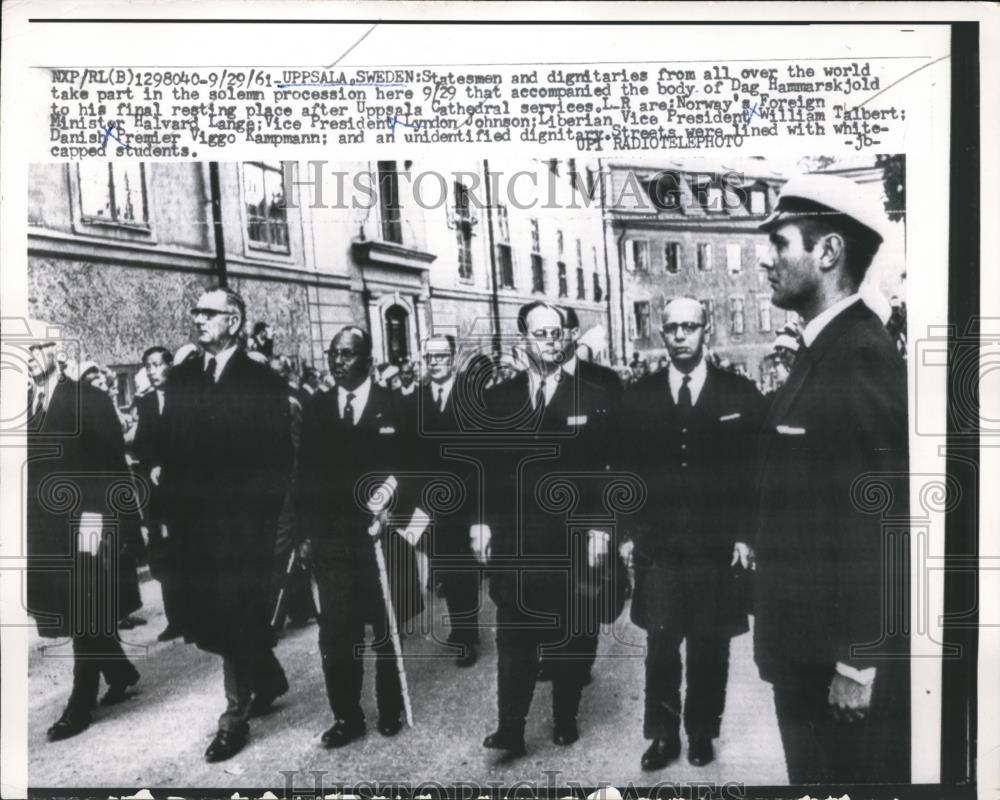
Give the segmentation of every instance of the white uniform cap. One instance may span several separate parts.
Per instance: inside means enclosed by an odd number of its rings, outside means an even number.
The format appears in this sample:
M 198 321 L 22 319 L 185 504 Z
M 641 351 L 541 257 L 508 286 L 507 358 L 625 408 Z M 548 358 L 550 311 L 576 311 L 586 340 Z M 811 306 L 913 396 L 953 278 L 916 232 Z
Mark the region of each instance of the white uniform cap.
M 80 363 L 78 375 L 81 378 L 89 372 L 94 369 L 100 370 L 100 366 L 97 362 L 90 360 Z
M 799 351 L 799 343 L 795 338 L 787 334 L 781 334 L 775 339 L 774 348 L 782 347 L 788 350 L 795 352 Z
M 789 221 L 809 217 L 815 217 L 824 213 L 841 215 L 849 218 L 870 231 L 882 242 L 887 218 L 882 205 L 877 199 L 853 181 L 839 176 L 820 174 L 806 174 L 793 177 L 783 186 L 775 211 L 759 226 L 761 230 L 768 231 Z

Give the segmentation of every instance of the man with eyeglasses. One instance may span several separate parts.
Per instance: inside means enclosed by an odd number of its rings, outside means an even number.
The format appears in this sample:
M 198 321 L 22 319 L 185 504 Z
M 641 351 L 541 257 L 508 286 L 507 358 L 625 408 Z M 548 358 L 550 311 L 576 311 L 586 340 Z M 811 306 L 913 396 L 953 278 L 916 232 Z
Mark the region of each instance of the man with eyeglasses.
M 468 390 L 455 368 L 456 338 L 448 333 L 430 336 L 424 344 L 424 361 L 427 378 L 415 395 L 421 460 L 429 470 L 455 477 L 463 483 L 464 499 L 454 510 L 435 515 L 433 537 L 430 543 L 431 586 L 440 584 L 448 611 L 449 632 L 446 641 L 455 654 L 456 664 L 461 667 L 472 667 L 478 660 L 480 639 L 478 613 L 482 569 L 473 556 L 468 535 L 474 508 L 478 504 L 476 474 L 467 462 L 444 456 L 444 447 L 467 441 L 460 418 L 460 409 L 465 401 L 461 394 Z
M 413 454 L 400 395 L 372 380 L 372 341 L 367 330 L 349 325 L 335 335 L 328 350 L 329 367 L 337 382 L 334 390 L 316 395 L 304 410 L 295 503 L 302 532 L 310 546 L 319 594 L 319 644 L 327 696 L 335 721 L 320 737 L 324 748 L 341 748 L 366 735 L 366 722 L 361 703 L 366 626 L 371 625 L 374 634 L 375 688 L 378 733 L 389 738 L 401 732 L 405 707 L 386 603 L 390 601 L 400 627 L 423 609 L 414 548 L 428 524 L 427 515 L 405 502 L 406 472 Z M 392 474 L 399 486 L 390 505 L 391 519 L 378 534 L 384 553 L 390 597 L 383 596 L 372 534 L 373 513 L 366 501 Z
M 274 655 L 268 600 L 278 517 L 290 477 L 291 443 L 288 402 L 284 384 L 266 365 L 253 361 L 237 343 L 247 313 L 242 297 L 228 288 L 212 288 L 202 294 L 190 312 L 202 354 L 173 367 L 167 386 L 163 418 L 165 446 L 160 480 L 170 535 L 175 536 L 182 578 L 180 624 L 186 640 L 222 656 L 227 708 L 219 718 L 218 731 L 204 756 L 211 762 L 228 759 L 244 748 L 249 732 L 249 717 L 267 712 L 276 698 L 288 691 L 286 676 Z
M 612 474 L 616 396 L 581 373 L 574 352 L 579 329 L 564 308 L 539 301 L 521 307 L 517 322 L 530 368 L 488 391 L 484 400 L 489 419 L 481 433 L 497 439 L 485 464 L 484 518 L 470 530 L 474 554 L 489 567 L 490 594 L 497 607 L 498 728 L 484 740 L 484 746 L 515 756 L 525 754 L 524 730 L 538 675 L 540 657 L 545 659 L 552 682 L 553 743 L 565 747 L 579 739 L 577 712 L 598 644 L 600 619 L 586 596 L 617 557 L 613 543 L 614 514 L 605 507 L 605 492 Z
M 686 692 L 682 715 L 689 745 L 688 761 L 702 767 L 714 759 L 713 739 L 718 737 L 725 702 L 730 638 L 747 630 L 746 611 L 739 598 L 732 570 L 750 567 L 750 533 L 754 439 L 763 411 L 763 401 L 753 382 L 710 365 L 705 357 L 706 315 L 698 300 L 680 297 L 666 304 L 661 332 L 670 358 L 669 366 L 638 381 L 626 395 L 627 418 L 642 446 L 631 449 L 631 467 L 645 479 L 649 498 L 632 531 L 632 539 L 622 544 L 623 556 L 632 559 L 636 581 L 631 610 L 632 621 L 647 631 L 644 737 L 653 741 L 640 759 L 643 770 L 661 769 L 680 755 L 681 694 L 681 643 L 686 641 Z

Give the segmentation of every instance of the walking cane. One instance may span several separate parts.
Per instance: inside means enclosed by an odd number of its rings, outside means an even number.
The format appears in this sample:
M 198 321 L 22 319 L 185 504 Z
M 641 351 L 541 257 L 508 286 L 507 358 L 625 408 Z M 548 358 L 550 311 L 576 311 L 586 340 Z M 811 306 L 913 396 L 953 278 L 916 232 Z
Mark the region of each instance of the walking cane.
M 406 721 L 409 726 L 413 726 L 412 712 L 395 611 L 392 604 L 387 568 L 381 538 L 381 534 L 385 527 L 386 521 L 381 515 L 396 490 L 397 484 L 395 477 L 390 475 L 369 501 L 368 508 L 374 518 L 367 532 L 372 536 L 382 592 L 384 600 L 400 683 Z
M 288 583 L 296 562 L 298 548 L 293 546 L 289 556 L 281 586 L 277 596 L 274 609 L 271 620 L 271 627 L 276 631 L 280 627 L 285 615 L 284 608 L 285 596 L 287 592 Z

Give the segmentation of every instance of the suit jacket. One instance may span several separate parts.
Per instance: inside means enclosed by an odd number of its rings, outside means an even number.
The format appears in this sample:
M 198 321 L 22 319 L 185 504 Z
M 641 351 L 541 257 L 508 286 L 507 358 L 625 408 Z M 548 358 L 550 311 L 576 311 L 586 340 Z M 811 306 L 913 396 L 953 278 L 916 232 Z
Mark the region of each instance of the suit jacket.
M 133 539 L 137 520 L 136 494 L 125 459 L 125 448 L 121 427 L 109 396 L 95 388 L 64 377 L 54 388 L 46 411 L 33 415 L 28 428 L 27 493 L 28 613 L 35 617 L 40 636 L 63 638 L 90 628 L 113 633 L 115 621 L 140 607 L 134 556 L 124 552 L 125 543 Z M 77 545 L 76 526 L 82 512 L 100 513 L 106 532 L 94 570 L 82 562 Z
M 415 462 L 410 429 L 401 406 L 402 398 L 372 382 L 368 400 L 355 425 L 349 426 L 341 419 L 337 390 L 316 394 L 307 404 L 303 417 L 295 507 L 303 535 L 311 541 L 317 577 L 329 581 L 343 599 L 331 609 L 322 609 L 323 614 L 363 614 L 369 621 L 382 612 L 383 602 L 372 539 L 367 530 L 373 518 L 365 505 L 370 491 L 392 474 L 397 478 L 399 488 L 391 508 L 391 522 L 382 537 L 394 607 L 400 623 L 422 610 L 422 597 L 413 548 L 393 530 L 407 525 L 416 502 L 407 473 L 412 470 Z
M 270 645 L 271 634 L 268 622 L 268 592 L 262 590 L 270 580 L 277 520 L 289 479 L 291 462 L 288 399 L 283 382 L 266 366 L 253 361 L 241 350 L 235 351 L 215 383 L 203 373 L 202 359 L 192 359 L 171 369 L 164 409 L 165 442 L 161 483 L 168 524 L 179 550 L 178 558 L 185 563 L 182 620 L 185 637 L 206 650 L 223 653 Z
M 909 576 L 905 554 L 888 547 L 883 525 L 890 516 L 908 516 L 908 438 L 905 365 L 875 314 L 859 301 L 838 314 L 799 356 L 789 378 L 775 398 L 764 427 L 758 495 L 759 514 L 756 532 L 757 574 L 755 656 L 763 678 L 773 680 L 803 664 L 832 666 L 837 660 L 860 668 L 877 663 L 878 654 L 907 652 L 908 644 L 902 633 L 887 637 L 883 595 L 889 590 L 890 574 Z M 860 652 L 854 646 L 872 645 Z
M 696 403 L 686 414 L 676 407 L 669 386 L 669 370 L 661 370 L 637 382 L 626 394 L 628 437 L 636 446 L 630 449 L 630 466 L 641 475 L 648 489 L 647 503 L 632 519 L 636 589 L 631 611 L 633 621 L 644 628 L 668 626 L 679 631 L 722 631 L 731 636 L 747 630 L 746 616 L 730 566 L 734 543 L 752 541 L 752 506 L 755 472 L 754 448 L 764 411 L 764 401 L 751 381 L 708 364 L 705 382 Z M 695 612 L 676 601 L 678 592 L 689 592 L 692 581 L 702 587 Z
M 490 595 L 509 617 L 530 623 L 553 626 L 553 632 L 564 631 L 583 610 L 576 599 L 593 582 L 586 565 L 588 528 L 606 528 L 612 535 L 609 564 L 616 563 L 615 524 L 620 502 L 623 478 L 617 472 L 616 430 L 619 397 L 577 371 L 573 376 L 565 375 L 545 409 L 531 409 L 529 376 L 525 372 L 490 389 L 485 399 L 496 440 L 485 459 L 486 474 L 485 522 L 491 526 Z M 634 485 L 624 489 L 639 494 Z
M 149 499 L 147 506 L 147 517 L 159 519 L 162 515 L 162 502 L 159 489 L 149 482 L 150 470 L 156 466 L 161 466 L 167 446 L 166 430 L 160 409 L 156 391 L 151 391 L 135 399 L 138 416 L 137 424 L 131 450 L 139 463 L 138 472 L 142 480 L 148 483 Z

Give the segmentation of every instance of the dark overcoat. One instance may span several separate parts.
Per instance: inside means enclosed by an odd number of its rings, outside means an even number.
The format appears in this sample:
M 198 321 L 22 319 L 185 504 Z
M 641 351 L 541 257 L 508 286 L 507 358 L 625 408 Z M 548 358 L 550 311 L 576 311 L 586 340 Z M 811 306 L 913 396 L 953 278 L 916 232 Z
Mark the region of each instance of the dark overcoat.
M 798 358 L 786 384 L 778 391 L 764 426 L 759 484 L 759 519 L 756 527 L 757 579 L 754 655 L 764 679 L 775 681 L 805 665 L 833 665 L 838 661 L 858 667 L 887 664 L 879 655 L 907 652 L 907 642 L 898 618 L 889 623 L 886 608 L 898 615 L 905 604 L 885 604 L 885 598 L 898 597 L 899 577 L 908 575 L 905 551 L 891 532 L 905 526 L 908 512 L 908 455 L 905 365 L 877 316 L 860 300 L 835 316 Z
M 171 370 L 164 408 L 165 446 L 161 481 L 164 511 L 171 536 L 175 536 L 181 570 L 182 595 L 181 623 L 186 639 L 208 651 L 229 654 L 247 647 L 252 653 L 273 642 L 269 622 L 269 590 L 278 516 L 290 476 L 291 448 L 287 394 L 282 381 L 265 365 L 256 363 L 238 348 L 226 364 L 216 383 L 203 373 L 203 359 L 191 359 Z
M 401 407 L 402 398 L 372 382 L 367 403 L 355 425 L 347 425 L 340 417 L 337 389 L 315 394 L 304 409 L 296 486 L 296 509 L 303 536 L 311 541 L 317 579 L 326 580 L 338 599 L 333 608 L 323 608 L 320 613 L 362 615 L 367 622 L 377 620 L 384 609 L 373 540 L 368 531 L 373 516 L 366 505 L 372 489 L 394 474 L 399 486 L 390 513 L 393 519 L 381 536 L 390 584 L 390 592 L 399 624 L 422 611 L 422 595 L 413 547 L 393 531 L 397 527 L 405 527 L 416 502 L 406 475 L 414 466 L 412 430 Z
M 682 636 L 688 633 L 735 635 L 747 631 L 747 610 L 741 596 L 744 584 L 731 567 L 734 543 L 752 541 L 755 448 L 765 404 L 752 381 L 707 364 L 706 379 L 696 403 L 685 416 L 674 404 L 666 368 L 639 381 L 626 394 L 628 440 L 632 441 L 628 462 L 646 483 L 648 497 L 643 509 L 631 519 L 636 586 L 631 609 L 632 620 L 644 629 L 667 628 Z
M 134 556 L 127 552 L 127 545 L 135 539 L 138 494 L 125 461 L 125 447 L 121 427 L 110 397 L 94 387 L 64 378 L 55 386 L 46 411 L 34 415 L 28 420 L 26 477 L 28 574 L 27 581 L 28 613 L 35 617 L 40 636 L 62 638 L 93 629 L 113 634 L 116 621 L 140 607 Z M 77 546 L 77 526 L 81 513 L 100 513 L 106 531 L 96 558 L 80 555 Z
M 611 532 L 608 568 L 613 569 L 618 563 L 615 532 L 618 512 L 639 498 L 639 487 L 618 472 L 616 430 L 619 395 L 577 372 L 565 374 L 545 408 L 533 410 L 530 399 L 530 381 L 526 371 L 492 388 L 486 395 L 492 438 L 488 450 L 484 450 L 485 480 L 484 519 L 491 529 L 490 595 L 506 618 L 555 642 L 574 630 L 595 633 L 598 624 L 608 618 L 594 609 L 595 587 L 602 579 L 587 568 L 587 531 L 593 527 Z M 620 571 L 614 570 L 619 589 L 623 588 Z M 607 582 L 610 593 L 617 593 L 612 581 Z

